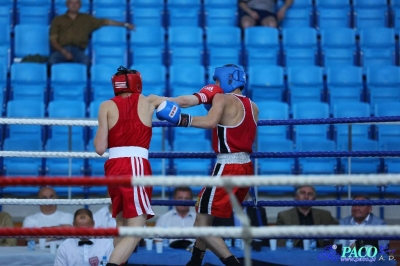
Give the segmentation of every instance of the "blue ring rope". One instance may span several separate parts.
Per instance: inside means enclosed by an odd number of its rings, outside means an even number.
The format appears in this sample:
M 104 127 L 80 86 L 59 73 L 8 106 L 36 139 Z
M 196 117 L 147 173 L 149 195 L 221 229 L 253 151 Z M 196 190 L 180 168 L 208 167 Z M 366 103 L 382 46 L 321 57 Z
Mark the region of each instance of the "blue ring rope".
M 386 200 L 323 200 L 305 201 L 285 200 L 275 201 L 277 200 L 261 201 L 257 201 L 257 206 L 283 207 L 296 206 L 344 206 L 379 205 L 384 206 L 395 205 L 400 205 L 400 199 L 388 199 Z M 152 200 L 151 204 L 155 206 L 195 206 L 196 201 L 176 200 Z M 242 206 L 247 206 L 254 207 L 253 201 L 244 201 Z
M 380 117 L 355 117 L 333 118 L 327 118 L 305 119 L 296 119 L 274 120 L 258 120 L 258 126 L 263 126 L 267 125 L 271 126 L 288 125 L 298 125 L 321 124 L 337 124 L 360 123 L 365 123 L 396 122 L 400 122 L 400 116 L 384 116 Z M 173 124 L 168 122 L 152 122 L 153 127 L 177 127 Z
M 255 152 L 250 155 L 251 158 L 292 158 L 315 157 L 400 157 L 400 151 L 318 151 L 316 152 Z M 197 158 L 216 158 L 216 154 L 213 152 L 172 152 L 169 151 L 165 152 L 149 152 L 149 158 L 178 158 L 182 159 Z

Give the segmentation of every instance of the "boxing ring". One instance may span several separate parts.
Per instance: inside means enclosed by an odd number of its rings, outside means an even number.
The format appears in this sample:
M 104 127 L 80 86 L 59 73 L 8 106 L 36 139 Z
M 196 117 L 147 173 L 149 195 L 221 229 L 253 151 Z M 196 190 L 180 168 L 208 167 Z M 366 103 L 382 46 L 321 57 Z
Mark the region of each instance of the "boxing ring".
M 394 240 L 400 239 L 400 225 L 394 225 L 365 227 L 317 226 L 273 226 L 251 227 L 246 215 L 241 211 L 241 207 L 231 191 L 231 187 L 252 187 L 288 185 L 292 186 L 307 185 L 325 185 L 340 186 L 363 185 L 375 185 L 384 187 L 390 185 L 400 185 L 400 174 L 374 174 L 370 175 L 336 175 L 334 179 L 329 175 L 275 175 L 238 176 L 222 178 L 214 178 L 202 176 L 157 176 L 157 178 L 141 178 L 119 177 L 111 180 L 103 178 L 90 177 L 86 178 L 78 177 L 6 177 L 0 178 L 0 186 L 93 186 L 116 185 L 171 186 L 219 186 L 227 188 L 233 206 L 243 227 L 157 228 L 153 227 L 139 228 L 121 227 L 117 228 L 0 228 L 0 235 L 6 237 L 15 237 L 20 238 L 46 236 L 59 237 L 104 237 L 125 236 L 177 238 L 186 237 L 223 236 L 227 238 L 242 238 L 244 242 L 244 260 L 246 266 L 251 265 L 251 240 L 257 238 L 340 239 L 355 239 L 360 238 Z M 400 151 L 333 151 L 329 152 L 255 152 L 250 156 L 254 159 L 261 158 L 339 157 L 399 157 Z M 400 200 L 351 200 L 321 200 L 308 202 L 290 201 L 245 201 L 243 206 L 332 206 L 377 205 L 384 206 L 400 204 Z M 258 126 L 352 123 L 371 123 L 394 122 L 400 121 L 400 117 L 379 117 L 279 120 L 260 121 Z M 72 199 L 67 199 L 44 200 L 40 199 L 0 199 L 0 205 L 102 205 L 111 203 L 109 199 Z M 5 157 L 74 158 L 107 158 L 107 153 L 101 157 L 93 152 L 75 152 L 71 151 L 61 152 L 1 151 L 0 156 Z M 8 124 L 81 126 L 97 126 L 97 121 L 91 120 L 33 119 L 21 119 L 1 118 L 0 123 Z M 206 152 L 197 153 L 161 152 L 149 152 L 149 158 L 215 158 L 215 154 Z M 151 205 L 172 206 L 179 205 L 194 206 L 194 201 L 183 202 L 179 201 L 153 200 Z M 153 122 L 153 126 L 169 127 L 174 125 L 163 122 Z

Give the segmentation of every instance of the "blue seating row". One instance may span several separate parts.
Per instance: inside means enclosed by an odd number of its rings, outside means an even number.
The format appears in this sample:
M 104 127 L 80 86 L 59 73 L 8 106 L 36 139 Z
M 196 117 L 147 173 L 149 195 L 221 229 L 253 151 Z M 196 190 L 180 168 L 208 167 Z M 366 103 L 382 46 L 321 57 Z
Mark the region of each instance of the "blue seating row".
M 183 24 L 187 25 L 207 27 L 215 25 L 222 25 L 237 26 L 239 9 L 236 0 L 221 0 L 217 1 L 207 0 L 175 0 L 129 1 L 123 0 L 111 1 L 83 0 L 81 11 L 93 14 L 94 16 L 129 22 L 139 25 L 174 26 Z M 390 1 L 382 0 L 327 0 L 296 0 L 287 12 L 285 18 L 281 24 L 282 27 L 310 26 L 320 28 L 343 26 L 358 28 L 364 28 L 384 26 L 399 27 L 399 16 L 400 4 L 395 0 Z M 3 10 L 1 14 L 0 24 L 48 24 L 55 15 L 63 14 L 66 10 L 64 0 L 44 0 L 40 1 L 24 0 L 18 1 L 3 1 L 0 6 Z M 278 4 L 278 8 L 284 1 L 280 0 Z
M 289 103 L 289 112 L 291 115 L 294 103 L 307 102 L 325 102 L 329 104 L 329 113 L 333 115 L 333 109 L 336 103 L 354 101 L 369 103 L 371 115 L 375 114 L 375 105 L 380 102 L 400 102 L 400 66 L 377 66 L 365 68 L 350 65 L 325 68 L 314 66 L 290 67 L 286 69 L 279 66 L 257 66 L 249 67 L 247 71 L 248 77 L 247 87 L 244 93 L 259 101 L 280 101 Z M 69 63 L 52 65 L 51 74 L 48 79 L 46 65 L 37 63 L 14 63 L 11 67 L 10 75 L 8 78 L 6 68 L 0 66 L 0 85 L 4 92 L 0 94 L 0 100 L 3 104 L 3 114 L 7 102 L 16 99 L 25 99 L 34 100 L 47 106 L 49 102 L 61 100 L 81 100 L 84 107 L 89 107 L 90 103 L 102 101 L 111 98 L 110 77 L 116 72 L 116 66 L 104 64 L 94 65 L 90 68 L 90 78 L 87 77 L 87 70 L 84 65 Z M 143 94 L 153 94 L 169 96 L 174 96 L 193 93 L 208 83 L 215 83 L 212 79 L 212 67 L 207 72 L 205 67 L 201 65 L 174 65 L 167 68 L 162 65 L 150 65 L 133 65 L 132 68 L 139 70 L 143 78 Z M 82 117 L 86 117 L 85 111 Z
M 243 66 L 270 65 L 294 66 L 299 65 L 318 65 L 327 67 L 337 65 L 357 65 L 366 67 L 376 65 L 399 65 L 398 44 L 397 39 L 398 32 L 392 28 L 369 28 L 358 31 L 348 28 L 332 28 L 323 30 L 319 33 L 314 28 L 289 28 L 281 30 L 265 27 L 253 27 L 245 29 L 243 42 L 240 29 L 232 26 L 217 26 L 204 30 L 199 27 L 180 26 L 172 27 L 167 30 L 158 26 L 138 26 L 134 32 L 128 33 L 126 29 L 118 27 L 106 26 L 94 32 L 87 53 L 91 56 L 93 65 L 100 64 L 123 65 L 158 64 L 170 65 L 181 64 L 202 64 L 206 66 L 221 65 L 228 62 Z M 37 54 L 48 56 L 50 52 L 48 26 L 40 25 L 16 25 L 14 37 L 7 35 L 0 37 L 0 60 L 8 66 L 28 55 Z M 4 25 L 4 32 L 9 32 Z

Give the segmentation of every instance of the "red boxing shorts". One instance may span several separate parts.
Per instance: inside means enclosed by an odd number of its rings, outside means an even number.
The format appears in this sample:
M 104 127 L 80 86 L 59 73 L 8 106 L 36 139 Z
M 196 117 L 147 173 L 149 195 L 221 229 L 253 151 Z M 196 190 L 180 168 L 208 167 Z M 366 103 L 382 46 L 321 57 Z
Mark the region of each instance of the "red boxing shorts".
M 147 214 L 147 220 L 155 216 L 151 206 L 152 187 L 134 186 L 108 186 L 108 189 L 112 203 L 112 216 L 115 218 L 122 211 L 122 217 L 127 219 L 136 217 L 142 215 Z M 106 178 L 110 178 L 126 176 L 133 177 L 143 177 L 152 175 L 150 164 L 147 159 L 140 157 L 125 157 L 121 158 L 115 158 L 107 160 L 105 164 L 105 172 Z
M 232 207 L 229 196 L 225 188 L 221 187 L 204 187 L 200 192 L 198 196 L 195 208 L 197 213 L 205 213 L 216 217 L 223 218 L 229 218 L 232 213 Z M 248 156 L 248 158 L 245 163 L 225 163 L 224 164 L 225 160 L 218 160 L 214 168 L 212 176 L 219 177 L 237 175 L 254 175 L 253 165 Z M 236 197 L 241 204 L 245 199 L 250 188 L 237 187 L 232 189 L 233 193 Z

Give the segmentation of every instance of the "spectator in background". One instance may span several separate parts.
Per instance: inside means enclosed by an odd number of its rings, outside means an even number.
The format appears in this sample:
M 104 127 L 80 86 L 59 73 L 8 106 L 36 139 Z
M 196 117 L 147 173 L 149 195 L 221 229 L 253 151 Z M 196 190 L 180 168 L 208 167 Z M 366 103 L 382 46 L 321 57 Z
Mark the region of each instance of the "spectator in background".
M 298 206 L 285 211 L 279 212 L 277 219 L 277 225 L 337 225 L 338 223 L 336 219 L 332 215 L 329 211 L 313 208 L 310 206 Z M 300 201 L 312 201 L 316 199 L 316 191 L 314 187 L 310 186 L 301 186 L 296 188 L 295 195 L 295 200 Z M 303 248 L 303 242 L 298 239 L 293 239 L 293 246 Z M 286 239 L 278 239 L 278 246 L 285 246 Z M 317 240 L 317 247 L 323 247 L 324 243 L 322 239 Z
M 105 227 L 103 228 L 112 227 L 116 227 L 116 219 L 112 217 L 112 206 L 111 204 L 107 204 L 109 205 L 103 207 L 93 214 L 93 216 L 95 223 L 95 227 Z M 108 191 L 107 193 L 107 198 L 110 198 Z
M 165 228 L 170 227 L 193 227 L 196 217 L 196 213 L 192 210 L 191 210 L 190 206 L 174 206 L 174 208 L 164 214 L 160 216 L 156 222 L 156 227 L 161 227 Z M 193 200 L 193 195 L 192 191 L 190 187 L 176 187 L 173 193 L 173 200 L 184 200 L 189 201 Z M 169 241 L 172 246 L 175 244 L 171 244 L 179 239 L 170 239 Z M 194 242 L 194 239 L 190 239 L 191 242 Z
M 105 255 L 107 262 L 113 250 L 113 239 L 107 239 L 69 238 L 64 241 L 59 247 L 57 253 L 54 266 L 64 266 L 87 265 L 100 265 L 103 256 Z M 94 227 L 95 224 L 92 213 L 90 210 L 82 208 L 76 211 L 74 215 L 74 221 L 73 223 L 74 227 Z
M 14 225 L 11 216 L 6 212 L 0 212 L 0 226 L 1 228 L 6 227 L 14 227 Z M 17 242 L 18 241 L 14 238 L 0 238 L 0 246 L 16 246 Z
M 352 206 L 351 211 L 351 215 L 341 219 L 338 224 L 340 225 L 363 226 L 386 225 L 385 221 L 376 216 L 372 212 L 372 205 L 362 205 L 360 206 Z M 345 240 L 341 243 L 344 243 L 344 246 L 349 246 L 352 248 L 360 243 L 360 246 L 369 245 L 376 246 L 379 251 L 379 247 L 388 245 L 390 241 L 384 240 L 370 240 L 366 239 L 366 240 L 361 239 L 359 240 Z M 370 198 L 364 195 L 358 195 L 353 197 L 353 200 L 370 200 Z
M 40 205 L 40 212 L 30 215 L 25 218 L 23 222 L 23 227 L 28 228 L 32 228 L 37 227 L 35 228 L 62 226 L 72 226 L 73 220 L 73 216 L 72 214 L 60 211 L 57 210 L 57 205 Z M 50 187 L 42 187 L 38 193 L 38 199 L 57 199 L 58 197 L 54 189 Z
M 284 19 L 286 11 L 292 4 L 294 0 L 285 0 L 284 5 L 277 10 L 276 4 L 276 0 L 239 0 L 239 13 L 240 25 L 243 29 L 254 26 L 265 26 L 270 27 L 277 28 L 280 21 Z
M 49 60 L 50 65 L 58 63 L 69 62 L 81 63 L 86 65 L 90 65 L 90 58 L 85 54 L 85 50 L 88 44 L 90 35 L 94 30 L 107 25 L 125 27 L 130 30 L 134 30 L 134 25 L 128 23 L 115 21 L 107 19 L 102 19 L 96 18 L 89 14 L 79 13 L 81 6 L 81 0 L 67 0 L 66 4 L 68 8 L 67 12 L 63 15 L 56 16 L 51 23 L 50 34 L 50 40 L 51 46 L 55 51 L 50 55 Z

